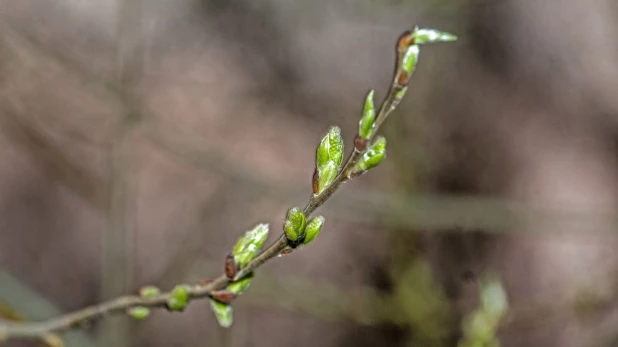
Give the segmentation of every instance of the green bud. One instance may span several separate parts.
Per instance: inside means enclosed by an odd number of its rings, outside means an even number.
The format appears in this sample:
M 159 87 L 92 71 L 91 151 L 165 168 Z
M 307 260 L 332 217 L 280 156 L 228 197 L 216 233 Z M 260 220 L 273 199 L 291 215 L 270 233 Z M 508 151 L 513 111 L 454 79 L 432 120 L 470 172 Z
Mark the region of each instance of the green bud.
M 363 115 L 359 123 L 359 128 L 358 132 L 359 136 L 365 139 L 369 139 L 371 136 L 373 131 L 375 116 L 376 114 L 374 104 L 374 90 L 371 90 L 366 97 L 364 106 Z
M 458 40 L 456 36 L 447 32 L 442 32 L 437 30 L 424 28 L 415 28 L 413 33 L 414 39 L 415 44 L 422 44 L 440 42 L 449 42 Z
M 170 297 L 167 302 L 167 305 L 171 310 L 180 311 L 184 310 L 188 304 L 189 298 L 187 288 L 185 285 L 179 285 L 174 288 L 170 294 Z
M 322 139 L 316 151 L 316 174 L 313 182 L 314 194 L 319 194 L 329 185 L 334 181 L 338 174 L 343 160 L 343 156 L 344 146 L 340 128 L 333 125 Z
M 236 295 L 239 295 L 243 293 L 250 285 L 253 279 L 253 276 L 248 276 L 237 281 L 233 282 L 227 286 L 227 290 L 232 293 Z
M 380 135 L 375 141 L 369 148 L 362 156 L 359 160 L 355 167 L 355 171 L 366 171 L 371 169 L 375 167 L 380 164 L 383 160 L 386 154 L 386 139 Z
M 306 245 L 313 241 L 317 236 L 320 232 L 324 223 L 325 219 L 323 216 L 318 216 L 310 219 L 307 224 L 305 237 L 303 241 L 303 245 Z
M 154 298 L 160 294 L 160 289 L 154 286 L 145 286 L 140 289 L 139 294 L 142 298 L 146 299 L 150 299 Z
M 333 183 L 337 176 L 340 168 L 333 162 L 329 162 L 329 163 L 322 167 L 322 169 L 318 171 L 319 176 L 318 179 L 318 183 L 319 187 L 318 194 L 322 192 L 328 186 Z
M 316 157 L 316 162 L 318 169 L 330 162 L 334 162 L 338 166 L 342 164 L 344 146 L 340 128 L 336 126 L 332 126 L 322 139 L 318 147 Z
M 231 305 L 219 302 L 210 298 L 210 305 L 213 312 L 220 326 L 226 328 L 231 327 L 233 319 L 232 313 L 233 313 Z
M 406 86 L 404 86 L 404 87 L 397 91 L 395 95 L 396 100 L 397 100 L 401 101 L 405 95 L 407 91 L 408 87 Z
M 150 314 L 150 310 L 146 307 L 141 306 L 137 306 L 129 309 L 127 312 L 130 316 L 137 320 L 142 320 L 146 319 L 149 315 Z
M 403 58 L 403 68 L 409 76 L 413 73 L 415 69 L 417 64 L 420 51 L 418 45 L 411 45 L 406 51 Z
M 242 268 L 246 266 L 258 253 L 263 245 L 268 235 L 269 228 L 268 224 L 259 224 L 253 229 L 246 232 L 243 236 L 239 238 L 233 250 L 232 254 L 236 263 Z
M 304 235 L 306 224 L 306 216 L 299 208 L 295 207 L 290 209 L 289 209 L 286 216 L 286 220 L 284 224 L 284 230 L 287 238 L 291 241 L 296 241 L 303 237 Z
M 506 293 L 500 282 L 496 279 L 487 279 L 483 281 L 481 289 L 481 308 L 491 317 L 498 320 L 505 314 L 508 308 L 508 301 Z

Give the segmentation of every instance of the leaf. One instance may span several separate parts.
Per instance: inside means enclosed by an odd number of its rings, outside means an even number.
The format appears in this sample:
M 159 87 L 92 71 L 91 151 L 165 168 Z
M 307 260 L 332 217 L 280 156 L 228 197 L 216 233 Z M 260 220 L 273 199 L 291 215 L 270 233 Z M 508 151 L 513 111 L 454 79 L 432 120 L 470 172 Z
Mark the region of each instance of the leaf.
M 343 156 L 343 142 L 340 128 L 336 126 L 332 126 L 324 136 L 319 144 L 316 155 L 316 167 L 319 169 L 330 162 L 334 162 L 337 166 L 341 164 Z
M 366 152 L 362 156 L 359 160 L 355 167 L 355 171 L 360 172 L 369 170 L 377 166 L 382 162 L 385 157 L 386 153 L 386 139 L 380 135 Z
M 403 68 L 406 72 L 408 75 L 408 77 L 413 73 L 416 67 L 418 61 L 419 53 L 420 55 L 420 50 L 418 45 L 413 45 L 408 48 L 407 49 L 403 57 Z
M 244 267 L 255 257 L 262 247 L 268 235 L 269 229 L 269 224 L 259 224 L 253 229 L 246 232 L 243 236 L 239 238 L 233 250 L 232 254 L 236 263 L 242 268 Z
M 227 286 L 227 290 L 232 293 L 236 295 L 239 295 L 243 293 L 250 285 L 253 279 L 253 276 L 247 276 L 237 281 L 233 282 Z
M 306 216 L 298 207 L 294 207 L 289 209 L 286 216 L 286 220 L 284 224 L 284 231 L 288 240 L 292 241 L 296 241 L 303 237 L 304 235 L 306 224 Z
M 364 105 L 363 114 L 359 122 L 359 126 L 358 135 L 364 139 L 368 139 L 371 137 L 373 130 L 376 112 L 375 113 L 374 98 L 374 90 L 372 90 L 367 94 Z
M 210 305 L 213 312 L 220 326 L 224 328 L 228 328 L 232 325 L 233 319 L 233 311 L 231 305 L 219 302 L 210 298 Z
M 324 223 L 325 219 L 323 216 L 318 216 L 310 219 L 306 227 L 305 237 L 303 241 L 303 245 L 306 245 L 312 242 L 317 236 L 320 232 Z
M 415 28 L 413 33 L 414 39 L 415 44 L 422 44 L 442 42 L 449 42 L 457 40 L 457 36 L 447 32 L 444 32 L 433 29 L 423 28 Z
M 322 192 L 326 188 L 332 184 L 336 178 L 339 172 L 339 168 L 334 162 L 330 162 L 320 170 L 318 170 L 318 194 Z

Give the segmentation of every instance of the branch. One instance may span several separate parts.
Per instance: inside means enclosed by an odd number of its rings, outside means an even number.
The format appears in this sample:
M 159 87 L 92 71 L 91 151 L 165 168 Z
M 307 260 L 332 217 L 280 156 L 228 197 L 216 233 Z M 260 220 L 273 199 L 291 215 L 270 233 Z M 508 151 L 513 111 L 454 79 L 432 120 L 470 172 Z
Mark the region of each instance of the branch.
M 398 39 L 395 71 L 392 85 L 380 107 L 377 117 L 373 105 L 373 91 L 369 92 L 365 102 L 363 115 L 359 123 L 359 130 L 354 143 L 354 147 L 343 167 L 343 142 L 339 128 L 334 127 L 329 130 L 318 147 L 316 155 L 316 168 L 313 178 L 313 192 L 306 206 L 301 210 L 293 208 L 288 211 L 284 231 L 277 240 L 261 253 L 255 256 L 267 234 L 267 226 L 259 225 L 254 232 L 259 228 L 264 228 L 259 237 L 249 233 L 239 239 L 233 252 L 226 259 L 225 273 L 211 281 L 203 281 L 196 285 L 187 285 L 177 286 L 172 292 L 135 295 L 121 297 L 41 322 L 21 323 L 9 323 L 0 325 L 0 341 L 15 338 L 37 338 L 49 333 L 57 333 L 84 326 L 98 319 L 114 314 L 125 313 L 132 309 L 140 308 L 145 314 L 141 318 L 147 316 L 147 308 L 166 308 L 170 310 L 182 311 L 191 299 L 209 298 L 225 307 L 245 289 L 251 279 L 253 271 L 274 257 L 288 253 L 311 242 L 320 230 L 323 222 L 323 218 L 317 223 L 305 221 L 336 192 L 343 183 L 360 176 L 380 163 L 384 159 L 386 142 L 382 137 L 375 137 L 381 125 L 395 109 L 405 94 L 409 79 L 415 69 L 418 58 L 420 44 L 455 40 L 455 36 L 428 29 L 416 29 L 412 32 L 406 32 Z M 241 290 L 232 290 L 232 285 L 245 283 Z

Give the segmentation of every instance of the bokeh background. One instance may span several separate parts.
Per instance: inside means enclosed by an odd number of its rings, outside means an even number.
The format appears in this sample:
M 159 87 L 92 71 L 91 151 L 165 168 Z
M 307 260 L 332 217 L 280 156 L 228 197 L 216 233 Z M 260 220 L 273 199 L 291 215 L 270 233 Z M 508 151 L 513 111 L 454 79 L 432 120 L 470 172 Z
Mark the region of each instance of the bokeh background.
M 383 129 L 389 143 L 387 163 L 347 185 L 318 212 L 326 217 L 326 228 L 311 246 L 261 267 L 250 290 L 234 303 L 235 325 L 227 330 L 218 327 L 206 301 L 193 302 L 184 314 L 157 311 L 144 323 L 118 316 L 63 336 L 65 346 L 456 346 L 464 337 L 465 317 L 479 307 L 479 279 L 489 272 L 498 276 L 508 295 L 509 309 L 497 332 L 502 346 L 613 346 L 618 344 L 618 93 L 618 2 L 611 0 L 465 0 L 312 0 L 149 0 L 0 0 L 0 316 L 4 319 L 43 319 L 152 284 L 166 289 L 219 275 L 225 257 L 238 235 L 264 221 L 277 234 L 287 207 L 304 205 L 310 195 L 315 146 L 329 125 L 339 124 L 350 147 L 366 91 L 375 88 L 378 99 L 385 95 L 393 67 L 395 40 L 402 31 L 417 25 L 457 33 L 458 43 L 424 47 L 406 99 Z M 45 342 L 10 342 L 8 346 L 38 346 Z

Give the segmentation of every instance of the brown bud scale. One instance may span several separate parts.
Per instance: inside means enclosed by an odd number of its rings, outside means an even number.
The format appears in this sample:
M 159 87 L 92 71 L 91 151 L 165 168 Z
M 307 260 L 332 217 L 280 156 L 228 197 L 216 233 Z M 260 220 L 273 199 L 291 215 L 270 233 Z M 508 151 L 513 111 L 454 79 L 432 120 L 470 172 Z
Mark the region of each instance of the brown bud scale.
M 227 290 L 218 290 L 220 291 L 215 291 L 210 294 L 211 298 L 222 303 L 228 304 L 232 302 L 236 295 Z
M 232 254 L 228 254 L 226 257 L 225 262 L 225 273 L 227 278 L 229 279 L 233 279 L 237 273 L 237 269 L 238 267 Z
M 367 146 L 367 140 L 358 135 L 357 135 L 354 141 L 354 145 L 356 150 L 360 152 L 366 151 L 365 150 Z
M 405 71 L 401 70 L 400 70 L 396 78 L 396 83 L 400 86 L 405 86 L 407 85 L 409 81 L 409 77 L 407 73 Z
M 314 195 L 319 193 L 319 174 L 317 168 L 316 169 L 314 172 L 312 179 L 312 187 Z
M 415 43 L 414 36 L 413 36 L 411 31 L 408 30 L 403 33 L 398 40 L 397 47 L 397 51 L 399 52 L 403 52 Z

